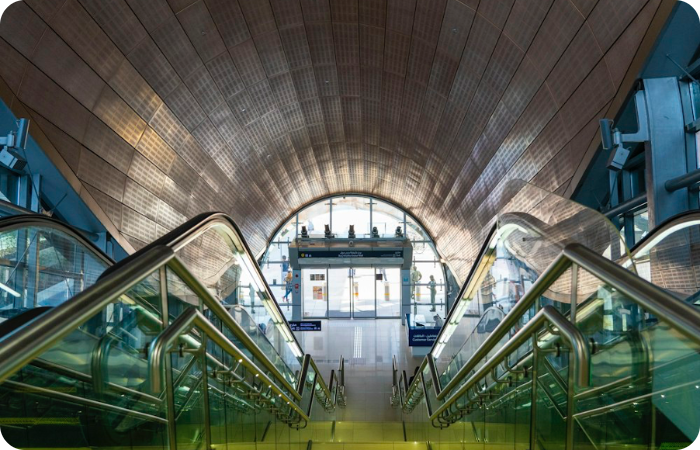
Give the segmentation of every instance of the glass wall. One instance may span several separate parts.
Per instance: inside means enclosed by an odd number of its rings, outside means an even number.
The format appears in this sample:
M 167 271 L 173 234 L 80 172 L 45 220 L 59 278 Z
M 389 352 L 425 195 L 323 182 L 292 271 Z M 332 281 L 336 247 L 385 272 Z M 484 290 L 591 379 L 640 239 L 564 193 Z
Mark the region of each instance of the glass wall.
M 336 238 L 348 238 L 349 226 L 353 225 L 356 238 L 391 238 L 398 233 L 409 238 L 413 245 L 413 264 L 408 278 L 402 281 L 400 270 L 377 267 L 361 273 L 356 268 L 352 274 L 347 268 L 330 273 L 325 269 L 305 269 L 302 275 L 302 302 L 304 318 L 333 317 L 396 317 L 400 316 L 401 290 L 402 284 L 407 283 L 410 287 L 412 311 L 417 314 L 445 316 L 448 285 L 446 277 L 446 267 L 439 255 L 430 236 L 417 220 L 390 203 L 367 196 L 349 195 L 324 199 L 301 210 L 282 225 L 271 241 L 260 263 L 265 277 L 282 309 L 286 312 L 292 295 L 285 296 L 288 287 L 285 281 L 289 267 L 289 245 L 297 236 L 301 236 L 304 226 L 310 238 L 323 238 L 326 225 Z

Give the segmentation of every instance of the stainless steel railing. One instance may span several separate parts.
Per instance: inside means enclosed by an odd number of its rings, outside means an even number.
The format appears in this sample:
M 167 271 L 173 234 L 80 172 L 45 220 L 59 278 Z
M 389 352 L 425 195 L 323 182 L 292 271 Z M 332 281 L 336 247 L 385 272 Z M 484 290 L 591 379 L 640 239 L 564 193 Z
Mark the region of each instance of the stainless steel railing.
M 157 394 L 165 390 L 165 360 L 171 348 L 177 343 L 180 338 L 195 327 L 202 331 L 210 339 L 238 362 L 237 366 L 231 370 L 231 375 L 242 379 L 243 375 L 237 373 L 238 369 L 247 369 L 253 376 L 261 381 L 263 386 L 268 386 L 266 391 L 259 390 L 256 394 L 273 405 L 279 420 L 291 424 L 308 423 L 309 417 L 296 403 L 295 399 L 289 396 L 285 391 L 281 389 L 252 361 L 207 319 L 201 312 L 193 308 L 182 314 L 151 343 L 148 361 L 148 375 L 151 391 Z M 289 415 L 284 404 L 297 415 Z M 292 393 L 298 394 L 295 388 Z
M 295 401 L 300 399 L 297 389 L 281 374 L 275 365 L 241 328 L 220 303 L 215 300 L 209 292 L 187 269 L 175 256 L 174 249 L 163 244 L 149 247 L 135 256 L 131 257 L 129 263 L 106 273 L 99 282 L 77 295 L 69 301 L 49 311 L 0 341 L 0 382 L 4 382 L 13 374 L 59 342 L 105 307 L 160 268 L 164 276 L 164 268 L 168 267 L 191 289 L 223 324 L 232 331 L 235 336 L 243 345 L 273 376 L 274 384 L 278 384 L 291 394 Z M 322 392 L 330 398 L 330 393 L 324 380 L 319 375 L 318 383 Z M 220 215 L 214 215 L 219 222 L 231 223 Z M 98 358 L 96 366 L 101 366 Z
M 343 408 L 346 406 L 347 399 L 345 389 L 345 384 L 344 380 L 345 378 L 344 359 L 342 355 L 340 357 L 338 368 L 331 371 L 329 390 L 332 396 L 332 403 L 337 406 Z
M 638 277 L 634 274 L 578 244 L 567 245 L 560 255 L 538 279 L 525 296 L 516 305 L 479 348 L 445 386 L 441 387 L 430 354 L 423 362 L 419 370 L 420 376 L 409 386 L 403 411 L 408 413 L 406 405 L 415 395 L 419 401 L 427 384 L 432 386 L 436 400 L 445 400 L 435 411 L 430 411 L 430 418 L 433 423 L 479 382 L 492 372 L 508 354 L 528 340 L 545 322 L 549 322 L 558 329 L 571 348 L 570 377 L 574 377 L 568 384 L 571 391 L 566 394 L 570 396 L 569 406 L 573 407 L 573 383 L 583 387 L 588 386 L 588 344 L 582 340 L 579 332 L 572 324 L 575 320 L 575 308 L 568 320 L 551 307 L 545 307 L 521 330 L 481 367 L 476 368 L 539 299 L 549 286 L 571 267 L 575 270 L 582 268 L 619 291 L 649 313 L 666 322 L 683 336 L 700 345 L 700 312 L 675 298 L 663 290 Z M 423 375 L 424 369 L 430 365 L 430 382 L 426 384 Z M 567 422 L 567 426 L 573 426 L 573 420 Z M 566 417 L 572 417 L 573 413 L 569 411 Z

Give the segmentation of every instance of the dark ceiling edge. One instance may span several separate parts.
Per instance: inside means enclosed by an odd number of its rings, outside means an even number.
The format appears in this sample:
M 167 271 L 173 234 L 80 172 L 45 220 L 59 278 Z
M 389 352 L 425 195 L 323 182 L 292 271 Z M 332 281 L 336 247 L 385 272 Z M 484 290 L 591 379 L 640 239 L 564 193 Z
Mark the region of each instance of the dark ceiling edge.
M 617 116 L 629 97 L 637 81 L 638 75 L 641 71 L 654 47 L 659 36 L 663 30 L 678 0 L 662 0 L 658 7 L 617 92 L 611 104 L 604 117 L 611 118 Z M 600 133 L 596 134 L 579 164 L 566 190 L 562 195 L 565 198 L 571 198 L 582 180 L 601 143 Z
M 30 135 L 34 139 L 57 169 L 84 202 L 88 208 L 105 227 L 108 232 L 129 255 L 136 251 L 133 246 L 119 230 L 92 195 L 88 191 L 83 183 L 72 170 L 53 144 L 50 139 L 36 122 L 32 122 L 29 128 Z M 0 97 L 16 117 L 26 117 L 31 118 L 30 110 L 13 92 L 5 80 L 0 76 Z

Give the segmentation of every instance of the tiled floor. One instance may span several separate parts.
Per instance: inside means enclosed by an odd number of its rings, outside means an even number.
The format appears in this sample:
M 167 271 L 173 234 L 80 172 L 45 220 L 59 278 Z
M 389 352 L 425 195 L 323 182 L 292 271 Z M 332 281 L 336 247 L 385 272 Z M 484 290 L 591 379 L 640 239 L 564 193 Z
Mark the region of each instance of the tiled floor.
M 335 418 L 339 421 L 385 422 L 400 421 L 401 416 L 398 410 L 392 409 L 389 402 L 392 390 L 392 357 L 396 356 L 400 368 L 411 374 L 415 367 L 420 364 L 422 358 L 412 358 L 407 342 L 406 329 L 402 327 L 399 319 L 367 319 L 343 320 L 322 320 L 322 332 L 299 332 L 297 336 L 304 350 L 313 357 L 327 382 L 332 369 L 337 369 L 341 354 L 345 359 L 345 381 L 347 397 L 347 407 L 338 411 Z

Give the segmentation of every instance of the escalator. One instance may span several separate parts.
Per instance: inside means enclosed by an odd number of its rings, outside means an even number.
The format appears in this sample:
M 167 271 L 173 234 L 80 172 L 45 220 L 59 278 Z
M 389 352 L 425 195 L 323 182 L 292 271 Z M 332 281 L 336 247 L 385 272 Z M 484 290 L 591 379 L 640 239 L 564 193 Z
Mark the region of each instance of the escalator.
M 237 228 L 229 218 L 220 214 L 203 214 L 186 223 L 116 265 L 73 230 L 44 216 L 24 216 L 0 220 L 0 242 L 5 243 L 4 278 L 0 348 L 0 429 L 6 441 L 16 448 L 144 447 L 163 448 L 207 448 L 235 443 L 240 448 L 255 448 L 256 443 L 305 447 L 309 435 L 304 433 L 312 417 L 328 421 L 345 402 L 343 363 L 328 387 L 312 358 L 303 353 L 278 307 Z
M 700 215 L 696 212 L 668 221 L 629 252 L 611 224 L 596 213 L 547 193 L 538 196 L 539 201 L 520 209 L 524 202 L 516 198 L 498 218 L 437 341 L 410 386 L 402 376 L 395 376 L 395 402 L 400 405 L 413 433 L 408 439 L 448 445 L 501 445 L 521 449 L 588 448 L 597 450 L 619 448 L 684 448 L 697 438 L 700 424 L 700 316 L 697 306 L 698 289 L 693 262 L 695 240 L 700 239 Z M 486 313 L 477 324 L 470 323 L 462 311 L 475 309 L 474 304 L 486 305 Z M 495 305 L 505 313 L 494 328 L 486 327 Z M 499 295 L 501 285 L 508 285 L 509 296 Z

